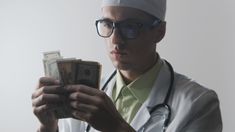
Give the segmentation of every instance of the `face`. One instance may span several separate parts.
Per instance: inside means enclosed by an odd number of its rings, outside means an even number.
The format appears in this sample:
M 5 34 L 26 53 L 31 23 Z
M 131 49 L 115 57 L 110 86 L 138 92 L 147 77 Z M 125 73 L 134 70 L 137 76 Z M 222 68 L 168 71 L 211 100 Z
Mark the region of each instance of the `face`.
M 148 29 L 144 28 L 140 29 L 139 33 L 137 37 L 133 39 L 127 39 L 120 34 L 119 28 L 114 28 L 113 32 L 110 37 L 105 38 L 105 42 L 106 40 L 108 54 L 113 64 L 117 69 L 122 70 L 137 71 L 141 71 L 145 70 L 147 66 L 153 64 L 156 58 L 156 43 L 160 41 L 163 37 L 164 36 L 162 30 L 161 26 L 159 27 L 155 27 L 151 29 Z M 124 7 L 119 7 L 110 6 L 102 8 L 103 19 L 113 22 L 133 21 L 142 22 L 153 22 L 153 17 L 152 17 L 144 12 L 141 11 L 136 9 Z M 165 29 L 164 27 L 164 31 L 165 33 Z

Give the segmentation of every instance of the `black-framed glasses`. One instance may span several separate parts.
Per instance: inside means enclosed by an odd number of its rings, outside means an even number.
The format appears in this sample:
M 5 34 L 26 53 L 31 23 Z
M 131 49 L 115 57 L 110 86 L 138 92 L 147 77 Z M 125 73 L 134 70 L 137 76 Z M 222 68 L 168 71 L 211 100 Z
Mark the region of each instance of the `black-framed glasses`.
M 157 26 L 161 21 L 162 20 L 156 19 L 152 22 L 140 22 L 132 20 L 128 20 L 116 22 L 114 22 L 108 19 L 99 19 L 101 20 L 97 20 L 95 23 L 98 35 L 102 37 L 107 38 L 111 36 L 115 28 L 117 28 L 121 36 L 122 37 L 126 39 L 133 39 L 137 38 L 141 30 L 142 29 L 146 28 L 151 29 L 153 27 Z

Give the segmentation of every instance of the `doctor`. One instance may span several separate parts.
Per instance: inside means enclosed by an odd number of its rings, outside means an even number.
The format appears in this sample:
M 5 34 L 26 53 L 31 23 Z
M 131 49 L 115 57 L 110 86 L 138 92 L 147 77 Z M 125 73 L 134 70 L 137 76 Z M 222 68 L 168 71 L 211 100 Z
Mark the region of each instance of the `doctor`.
M 56 80 L 44 77 L 40 79 L 38 87 L 32 95 L 34 113 L 39 120 L 40 124 L 38 132 L 81 132 L 88 131 L 92 132 L 96 131 L 109 132 L 133 132 L 137 131 L 156 132 L 222 132 L 222 123 L 218 97 L 214 91 L 206 88 L 186 77 L 173 71 L 170 64 L 166 61 L 162 59 L 156 51 L 156 45 L 164 38 L 166 27 L 165 17 L 166 5 L 166 0 L 103 0 L 102 10 L 102 17 L 96 21 L 97 34 L 105 39 L 107 47 L 107 52 L 114 66 L 117 70 L 109 79 L 104 87 L 104 91 L 99 90 L 82 85 L 74 85 L 66 86 L 65 90 L 70 92 L 69 99 L 72 100 L 68 104 L 71 109 L 74 118 L 62 119 L 55 119 L 54 110 L 58 108 L 60 103 L 64 101 L 59 89 L 60 83 Z

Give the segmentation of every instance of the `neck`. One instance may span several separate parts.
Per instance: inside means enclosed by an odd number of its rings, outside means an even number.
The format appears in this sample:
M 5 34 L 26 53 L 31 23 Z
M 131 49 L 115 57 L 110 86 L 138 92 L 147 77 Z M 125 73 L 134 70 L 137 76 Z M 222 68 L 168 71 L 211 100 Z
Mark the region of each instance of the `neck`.
M 141 75 L 146 72 L 153 67 L 158 60 L 159 58 L 158 54 L 156 54 L 152 57 L 151 61 L 148 62 L 150 63 L 144 63 L 144 65 L 139 68 L 135 69 L 127 70 L 120 70 L 121 73 L 123 78 L 124 82 L 127 84 L 131 83 L 133 81 Z

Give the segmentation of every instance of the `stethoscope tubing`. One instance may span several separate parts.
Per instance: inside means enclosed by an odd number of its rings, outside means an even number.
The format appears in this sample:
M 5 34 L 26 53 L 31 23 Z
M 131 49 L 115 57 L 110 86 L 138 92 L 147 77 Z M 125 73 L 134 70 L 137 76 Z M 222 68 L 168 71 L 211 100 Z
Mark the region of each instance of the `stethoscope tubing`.
M 168 65 L 170 72 L 170 83 L 168 91 L 163 103 L 159 104 L 155 106 L 149 111 L 150 113 L 150 115 L 156 110 L 161 107 L 163 107 L 168 110 L 168 115 L 164 122 L 163 127 L 163 132 L 165 132 L 167 127 L 169 124 L 171 116 L 171 108 L 168 104 L 171 92 L 172 92 L 174 81 L 174 72 L 173 68 L 169 62 L 165 60 L 163 61 Z M 116 75 L 117 71 L 117 70 L 115 70 L 104 84 L 102 88 L 100 89 L 103 91 L 104 91 L 109 83 L 113 78 Z M 86 132 L 90 132 L 89 131 L 91 127 L 89 124 L 88 124 L 86 128 Z

